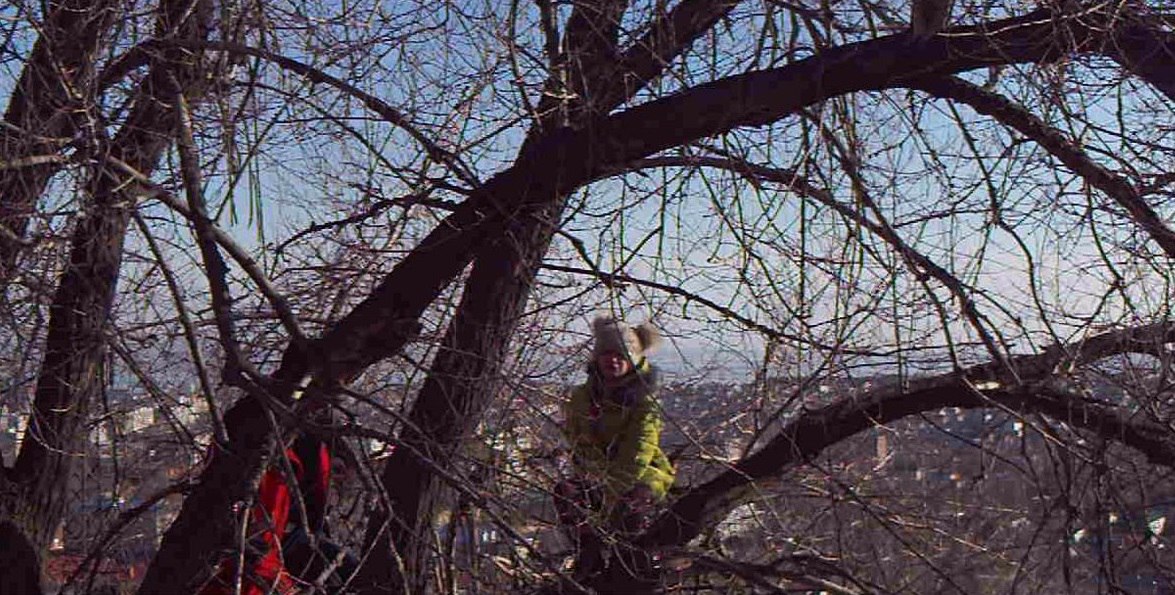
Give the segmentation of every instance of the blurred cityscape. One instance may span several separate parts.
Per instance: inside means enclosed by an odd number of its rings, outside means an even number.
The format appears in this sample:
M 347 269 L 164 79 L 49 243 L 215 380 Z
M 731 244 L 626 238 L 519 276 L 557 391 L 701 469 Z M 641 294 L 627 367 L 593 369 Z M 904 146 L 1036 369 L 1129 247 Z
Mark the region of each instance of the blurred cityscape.
M 1067 576 L 1069 592 L 1107 592 L 1110 578 L 1098 570 L 1113 565 L 1113 587 L 1132 593 L 1175 593 L 1167 568 L 1175 566 L 1168 544 L 1168 520 L 1175 511 L 1175 492 L 1168 482 L 1156 482 L 1117 502 L 1065 492 L 1075 479 L 1050 477 L 1073 454 L 1051 447 L 1048 436 L 1063 424 L 1021 419 L 995 409 L 948 409 L 864 431 L 786 476 L 756 487 L 763 493 L 731 514 L 704 546 L 737 559 L 754 560 L 782 551 L 836 556 L 837 560 L 900 565 L 909 552 L 879 521 L 951 528 L 936 546 L 949 577 L 925 583 L 972 593 L 989 592 L 997 585 Z M 182 501 L 182 482 L 197 476 L 210 440 L 206 402 L 194 395 L 160 406 L 128 390 L 110 390 L 104 411 L 90 427 L 89 449 L 71 484 L 78 495 L 54 537 L 45 577 L 49 587 L 79 593 L 106 584 L 116 592 L 131 592 Z M 498 572 L 515 572 L 537 553 L 558 557 L 569 547 L 554 524 L 549 489 L 567 471 L 566 450 L 559 432 L 561 386 L 530 389 L 503 399 L 469 447 L 465 481 L 491 498 L 485 511 L 458 497 L 436 517 L 436 539 L 450 549 L 454 587 L 465 588 Z M 766 442 L 798 412 L 817 408 L 835 399 L 894 385 L 891 377 L 812 386 L 784 379 L 750 386 L 727 383 L 668 384 L 660 394 L 665 421 L 662 444 L 679 469 L 675 495 L 701 483 Z M 333 509 L 336 539 L 353 546 L 361 542 L 364 505 L 358 472 L 338 471 Z M 970 535 L 979 533 L 987 544 L 1007 543 L 1006 557 L 1019 559 L 994 575 L 990 564 L 969 567 Z M 0 406 L 0 447 L 9 458 L 25 437 L 25 415 Z M 358 444 L 368 458 L 378 458 L 386 445 L 368 440 Z M 1100 398 L 1120 398 L 1109 383 L 1096 387 Z M 78 568 L 95 551 L 103 552 L 98 564 Z M 1058 539 L 1064 542 L 1064 560 L 1055 555 Z M 1018 579 L 1017 572 L 1039 575 Z M 853 538 L 836 544 L 848 532 Z

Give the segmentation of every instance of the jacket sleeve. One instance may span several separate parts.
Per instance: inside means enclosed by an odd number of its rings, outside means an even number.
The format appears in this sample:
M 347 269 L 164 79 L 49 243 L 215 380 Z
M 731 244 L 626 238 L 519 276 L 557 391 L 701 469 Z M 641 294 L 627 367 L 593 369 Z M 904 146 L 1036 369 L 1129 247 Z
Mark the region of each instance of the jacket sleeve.
M 643 471 L 649 467 L 660 447 L 660 437 L 662 422 L 659 410 L 653 398 L 645 397 L 632 410 L 625 426 L 625 431 L 617 437 L 616 452 L 613 462 L 612 476 L 617 484 L 615 488 L 622 492 L 629 490 L 638 482 Z

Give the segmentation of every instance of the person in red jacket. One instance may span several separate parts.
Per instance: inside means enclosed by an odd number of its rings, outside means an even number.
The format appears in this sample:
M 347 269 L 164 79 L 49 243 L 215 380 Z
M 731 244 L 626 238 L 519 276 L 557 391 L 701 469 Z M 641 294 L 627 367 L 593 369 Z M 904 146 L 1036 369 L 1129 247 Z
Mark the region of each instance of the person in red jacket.
M 334 453 L 346 454 L 345 445 L 340 442 L 329 448 L 327 442 L 313 437 L 304 436 L 296 440 L 288 452 L 292 452 L 291 464 L 296 457 L 299 462 L 295 470 L 306 513 L 305 519 L 300 516 L 300 510 L 295 502 L 290 502 L 294 512 L 291 525 L 282 543 L 285 565 L 294 575 L 309 583 L 323 579 L 322 586 L 328 594 L 341 591 L 358 569 L 358 560 L 332 541 L 326 517 L 326 512 L 331 482 L 331 467 Z
M 259 483 L 257 499 L 250 513 L 250 524 L 261 529 L 251 536 L 246 545 L 244 572 L 239 573 L 237 567 L 240 556 L 231 555 L 222 560 L 216 573 L 200 591 L 200 595 L 235 595 L 238 575 L 240 573 L 242 595 L 296 595 L 304 585 L 313 584 L 321 578 L 325 579 L 323 586 L 328 593 L 339 592 L 354 573 L 358 563 L 354 558 L 329 540 L 326 521 L 326 507 L 329 495 L 332 453 L 327 441 L 303 432 L 284 452 L 294 480 L 287 483 L 284 461 L 274 461 L 264 473 Z M 292 483 L 300 492 L 294 495 L 290 489 Z
M 290 516 L 291 494 L 280 465 L 275 463 L 265 471 L 259 483 L 257 498 L 250 512 L 249 522 L 252 526 L 261 528 L 259 532 L 253 533 L 245 546 L 247 550 L 244 556 L 229 555 L 222 560 L 215 575 L 199 590 L 199 595 L 235 595 L 237 591 L 237 579 L 240 574 L 240 595 L 296 595 L 300 589 L 299 583 L 285 567 L 282 546 Z M 300 459 L 291 447 L 285 453 L 300 485 L 305 475 Z M 239 572 L 238 561 L 244 558 L 244 570 Z M 308 493 L 303 499 L 312 499 Z M 212 456 L 217 456 L 215 446 Z

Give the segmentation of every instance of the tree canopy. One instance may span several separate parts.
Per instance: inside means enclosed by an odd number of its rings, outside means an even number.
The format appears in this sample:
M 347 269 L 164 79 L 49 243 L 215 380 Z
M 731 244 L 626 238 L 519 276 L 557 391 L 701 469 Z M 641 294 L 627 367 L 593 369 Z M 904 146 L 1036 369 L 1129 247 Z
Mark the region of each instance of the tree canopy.
M 3 368 L 0 528 L 6 536 L 0 591 L 20 593 L 96 591 L 108 559 L 146 570 L 118 581 L 129 593 L 195 593 L 229 552 L 240 552 L 260 472 L 289 463 L 278 446 L 303 433 L 328 437 L 349 454 L 331 514 L 340 541 L 363 561 L 351 585 L 358 592 L 654 592 L 682 585 L 728 592 L 1139 592 L 1173 585 L 1164 521 L 1173 498 L 1170 369 L 1174 175 L 1175 19 L 1164 2 L 956 3 L 944 31 L 925 40 L 909 34 L 909 3 L 699 0 L 535 2 L 53 1 L 0 7 L 6 106 L 0 137 L 0 364 Z M 549 490 L 560 473 L 559 401 L 584 370 L 586 322 L 597 312 L 655 322 L 671 340 L 657 360 L 666 373 L 666 448 L 682 471 L 667 504 L 636 544 L 673 561 L 645 574 L 571 576 L 552 525 Z

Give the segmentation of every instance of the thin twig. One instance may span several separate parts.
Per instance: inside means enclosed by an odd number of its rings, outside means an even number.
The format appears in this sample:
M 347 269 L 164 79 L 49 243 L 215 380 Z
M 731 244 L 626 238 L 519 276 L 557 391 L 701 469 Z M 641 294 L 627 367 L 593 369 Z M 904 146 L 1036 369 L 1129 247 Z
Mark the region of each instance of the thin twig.
M 203 258 L 210 289 L 212 308 L 226 358 L 224 372 L 226 381 L 234 382 L 239 371 L 250 371 L 256 376 L 256 371 L 241 350 L 235 336 L 232 308 L 232 298 L 227 279 L 228 269 L 209 231 L 212 226 L 204 201 L 201 177 L 187 101 L 181 91 L 174 94 L 177 127 L 176 144 L 180 160 L 182 178 L 197 242 Z M 306 340 L 294 322 L 295 339 L 299 341 Z

